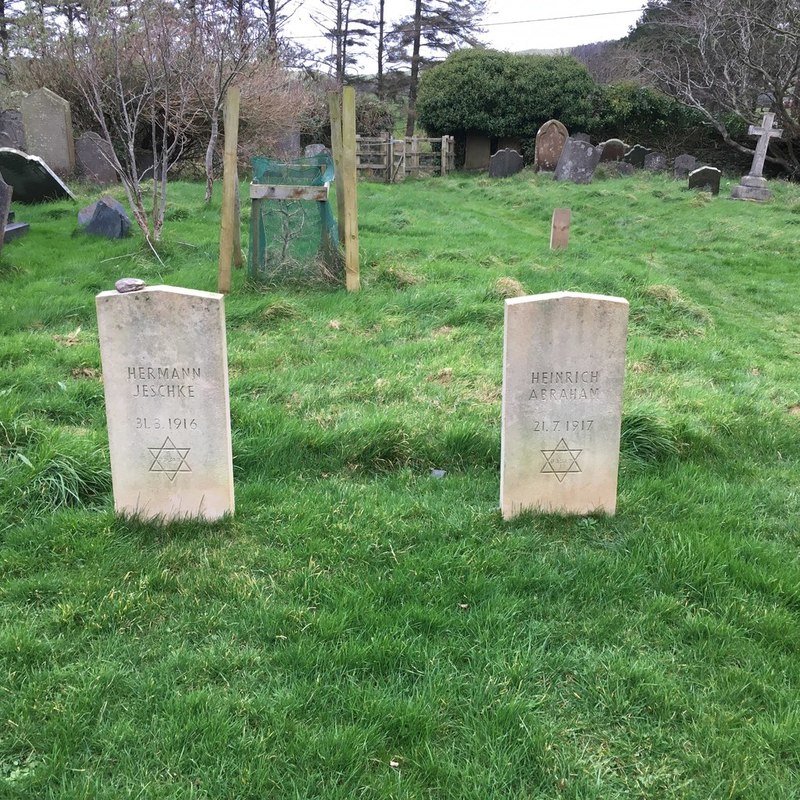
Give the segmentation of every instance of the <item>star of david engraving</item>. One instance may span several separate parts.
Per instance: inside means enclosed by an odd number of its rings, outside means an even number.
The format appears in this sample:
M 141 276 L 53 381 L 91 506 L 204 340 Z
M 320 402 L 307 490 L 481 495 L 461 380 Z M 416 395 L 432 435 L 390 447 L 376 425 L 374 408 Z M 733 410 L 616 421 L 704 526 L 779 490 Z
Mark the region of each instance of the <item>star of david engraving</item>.
M 178 448 L 168 436 L 166 438 L 160 447 L 149 447 L 148 450 L 154 459 L 149 468 L 149 472 L 160 472 L 166 474 L 172 483 L 178 473 L 191 472 L 191 468 L 185 460 L 191 448 Z
M 540 473 L 553 474 L 559 482 L 563 481 L 567 474 L 574 473 L 581 473 L 582 469 L 578 463 L 578 459 L 583 451 L 580 449 L 572 449 L 568 446 L 562 437 L 554 449 L 541 450 L 545 463 Z

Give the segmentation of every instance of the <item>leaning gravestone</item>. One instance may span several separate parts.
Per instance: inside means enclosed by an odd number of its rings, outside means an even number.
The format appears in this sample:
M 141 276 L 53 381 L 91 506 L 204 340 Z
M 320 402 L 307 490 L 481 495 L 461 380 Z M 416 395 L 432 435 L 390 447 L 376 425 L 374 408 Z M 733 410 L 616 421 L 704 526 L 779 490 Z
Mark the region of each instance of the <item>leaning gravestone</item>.
M 628 310 L 628 302 L 622 298 L 565 292 L 510 299 L 505 302 L 501 466 L 501 511 L 506 520 L 528 509 L 567 514 L 615 513 Z
M 771 199 L 772 194 L 768 188 L 767 180 L 763 178 L 763 169 L 767 154 L 770 138 L 781 138 L 783 130 L 773 128 L 775 113 L 768 113 L 764 115 L 761 127 L 750 125 L 749 130 L 749 135 L 759 137 L 750 171 L 748 175 L 742 177 L 739 184 L 732 189 L 731 197 L 735 199 L 765 202 Z
M 45 87 L 28 95 L 22 100 L 21 105 L 28 151 L 42 158 L 54 172 L 64 176 L 71 174 L 75 167 L 75 156 L 70 103 Z
M 697 168 L 697 158 L 689 154 L 681 154 L 675 158 L 673 165 L 674 175 L 675 179 L 686 179 L 691 171 Z
M 105 186 L 118 181 L 118 175 L 112 164 L 112 148 L 104 139 L 94 132 L 89 131 L 82 134 L 75 143 L 76 162 L 79 173 L 98 185 Z
M 659 152 L 651 152 L 646 154 L 644 160 L 644 169 L 651 172 L 664 172 L 668 167 L 668 160 L 666 154 Z
M 70 190 L 39 156 L 31 156 L 12 148 L 0 148 L 0 173 L 5 181 L 13 187 L 15 200 L 24 203 L 35 203 L 68 198 L 75 199 Z
M 234 506 L 227 361 L 223 295 L 168 286 L 147 287 L 135 292 L 137 282 L 118 283 L 124 292 L 108 291 L 98 294 L 96 300 L 115 506 L 118 512 L 161 521 L 191 517 L 213 520 L 233 512 Z
M 600 162 L 621 161 L 628 149 L 624 142 L 619 139 L 612 138 L 598 145 L 602 150 Z
M 543 124 L 537 132 L 535 146 L 534 169 L 538 171 L 551 171 L 555 170 L 565 144 L 569 136 L 566 127 L 559 120 L 549 120 Z
M 645 158 L 651 151 L 651 149 L 638 144 L 632 147 L 624 156 L 624 161 L 631 164 L 635 167 L 640 169 L 644 168 Z
M 714 195 L 718 195 L 720 190 L 721 170 L 710 166 L 704 166 L 694 170 L 689 174 L 688 181 L 688 188 L 701 190 L 710 192 Z
M 516 150 L 510 149 L 503 149 L 498 151 L 490 157 L 489 170 L 489 176 L 499 178 L 512 176 L 522 170 L 524 163 L 523 157 Z
M 568 138 L 561 153 L 554 175 L 554 179 L 560 181 L 565 180 L 580 184 L 587 184 L 591 182 L 595 170 L 600 160 L 601 150 L 585 142 Z

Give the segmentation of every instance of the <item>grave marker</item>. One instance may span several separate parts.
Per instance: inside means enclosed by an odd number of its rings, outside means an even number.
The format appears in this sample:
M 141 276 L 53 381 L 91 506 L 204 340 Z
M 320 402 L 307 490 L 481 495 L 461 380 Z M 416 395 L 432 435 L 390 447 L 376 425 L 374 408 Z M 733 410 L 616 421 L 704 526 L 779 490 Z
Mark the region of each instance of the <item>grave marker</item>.
M 721 171 L 715 167 L 707 166 L 703 166 L 690 172 L 688 179 L 688 189 L 697 189 L 710 192 L 714 195 L 718 195 L 720 190 Z
M 749 175 L 741 177 L 740 184 L 732 188 L 731 197 L 734 199 L 751 200 L 759 202 L 767 202 L 773 195 L 767 187 L 767 181 L 763 177 L 763 169 L 768 149 L 770 139 L 781 137 L 783 130 L 773 128 L 775 113 L 765 113 L 761 127 L 751 125 L 748 131 L 750 135 L 759 137 Z
M 646 156 L 651 152 L 651 149 L 636 143 L 625 155 L 623 160 L 627 163 L 631 164 L 635 167 L 640 169 L 644 168 Z
M 510 149 L 503 149 L 498 151 L 490 157 L 489 172 L 490 177 L 508 177 L 517 173 L 523 169 L 524 163 L 523 157 L 516 150 Z
M 52 170 L 62 176 L 72 174 L 75 166 L 75 156 L 70 105 L 68 101 L 45 87 L 29 94 L 21 101 L 21 106 L 28 151 L 44 160 Z
M 551 171 L 555 170 L 564 147 L 569 135 L 565 126 L 559 120 L 549 120 L 542 125 L 536 134 L 534 168 L 538 171 Z
M 571 218 L 571 210 L 568 208 L 556 208 L 553 212 L 551 227 L 550 250 L 567 249 L 569 241 L 569 233 Z
M 113 152 L 111 146 L 101 137 L 97 133 L 89 131 L 84 133 L 76 140 L 75 145 L 76 160 L 79 172 L 88 179 L 101 186 L 109 185 L 118 181 L 118 175 L 113 165 Z
M 214 520 L 234 510 L 226 341 L 223 295 L 160 285 L 134 290 L 101 292 L 96 298 L 115 508 L 119 512 L 163 521 L 191 517 Z
M 553 176 L 556 181 L 567 180 L 579 184 L 587 184 L 591 182 L 602 152 L 600 148 L 591 145 L 583 141 L 568 138 L 564 146 Z
M 527 510 L 568 514 L 615 513 L 622 399 L 629 302 L 621 298 L 568 292 L 559 292 L 505 300 L 501 466 L 501 510 L 505 520 Z
M 697 161 L 696 157 L 685 153 L 676 157 L 673 164 L 674 176 L 677 179 L 686 179 L 690 173 L 697 168 Z

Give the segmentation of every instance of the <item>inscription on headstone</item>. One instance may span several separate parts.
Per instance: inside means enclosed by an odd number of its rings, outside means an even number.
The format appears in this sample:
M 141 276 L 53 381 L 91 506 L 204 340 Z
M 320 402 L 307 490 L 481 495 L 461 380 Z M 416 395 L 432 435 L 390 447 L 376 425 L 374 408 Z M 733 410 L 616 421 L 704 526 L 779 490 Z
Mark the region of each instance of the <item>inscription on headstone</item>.
M 225 325 L 223 295 L 166 286 L 155 286 L 128 293 L 102 292 L 96 299 L 108 427 L 115 508 L 119 512 L 165 521 L 188 517 L 215 519 L 234 511 L 234 502 Z
M 615 513 L 628 310 L 628 302 L 622 298 L 565 292 L 510 299 L 505 304 L 501 465 L 501 511 L 506 520 L 526 510 L 571 514 Z
M 569 234 L 571 218 L 571 210 L 568 208 L 556 208 L 553 212 L 551 227 L 550 250 L 567 249 L 569 241 Z

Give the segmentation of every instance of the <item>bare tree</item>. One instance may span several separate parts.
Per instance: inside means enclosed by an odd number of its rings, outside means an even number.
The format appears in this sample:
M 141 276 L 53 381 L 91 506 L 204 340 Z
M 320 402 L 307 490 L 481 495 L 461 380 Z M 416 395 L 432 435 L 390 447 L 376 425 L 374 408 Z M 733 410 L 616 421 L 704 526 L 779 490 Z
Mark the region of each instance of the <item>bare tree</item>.
M 326 60 L 331 67 L 336 81 L 340 84 L 344 82 L 348 68 L 355 64 L 356 56 L 354 50 L 365 47 L 367 38 L 373 35 L 374 20 L 356 15 L 366 8 L 367 0 L 318 0 L 325 11 L 312 15 L 312 19 L 320 28 L 331 44 L 331 54 Z
M 800 155 L 795 144 L 800 137 L 800 2 L 793 0 L 678 0 L 655 2 L 651 1 L 631 39 L 641 68 L 650 81 L 686 105 L 700 112 L 729 146 L 743 153 L 754 153 L 753 147 L 738 141 L 737 134 L 759 118 L 762 110 L 767 108 L 775 113 L 778 126 L 784 129 L 783 140 L 771 142 L 769 160 L 783 167 L 793 176 L 800 177 Z

